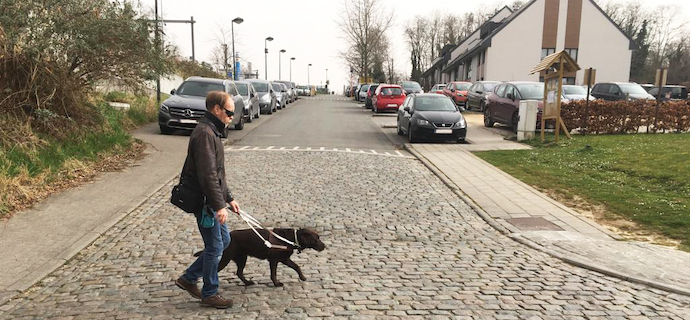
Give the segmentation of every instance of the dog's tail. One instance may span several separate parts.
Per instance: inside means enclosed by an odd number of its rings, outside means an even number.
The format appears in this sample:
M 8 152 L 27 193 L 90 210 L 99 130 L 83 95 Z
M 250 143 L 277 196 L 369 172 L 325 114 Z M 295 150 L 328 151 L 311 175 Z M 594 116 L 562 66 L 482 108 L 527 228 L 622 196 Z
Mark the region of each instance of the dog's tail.
M 193 256 L 198 257 L 203 253 L 203 249 L 202 251 L 199 251 L 193 254 Z

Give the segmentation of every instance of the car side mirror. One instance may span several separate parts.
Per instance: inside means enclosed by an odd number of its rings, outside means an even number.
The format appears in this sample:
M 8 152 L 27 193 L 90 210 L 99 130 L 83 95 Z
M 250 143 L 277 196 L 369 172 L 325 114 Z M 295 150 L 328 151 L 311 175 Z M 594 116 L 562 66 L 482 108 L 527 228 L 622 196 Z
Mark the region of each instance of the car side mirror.
M 479 94 L 483 94 L 483 91 L 479 90 L 475 91 Z
M 452 89 L 449 91 L 454 92 L 457 90 L 455 88 L 450 88 Z
M 175 95 L 176 91 L 176 89 L 173 89 L 170 91 L 171 95 Z
M 408 113 L 411 113 L 411 111 L 410 107 L 404 107 L 404 109 L 403 110 Z
M 512 93 L 508 93 L 507 96 L 507 98 L 513 100 L 514 102 L 515 98 Z

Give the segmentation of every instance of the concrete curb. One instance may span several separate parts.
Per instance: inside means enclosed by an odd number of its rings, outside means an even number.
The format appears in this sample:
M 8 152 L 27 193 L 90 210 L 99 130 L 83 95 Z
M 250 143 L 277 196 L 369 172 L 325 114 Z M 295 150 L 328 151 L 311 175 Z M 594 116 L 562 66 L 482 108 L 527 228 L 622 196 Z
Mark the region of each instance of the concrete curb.
M 512 232 L 500 224 L 494 219 L 488 215 L 485 211 L 475 204 L 473 200 L 466 195 L 441 171 L 425 157 L 413 148 L 410 144 L 406 143 L 402 147 L 419 160 L 443 182 L 450 189 L 473 209 L 485 222 L 495 229 L 517 242 L 561 260 L 569 264 L 627 281 L 645 285 L 654 288 L 681 295 L 690 296 L 690 290 L 659 282 L 629 275 L 623 272 L 616 271 L 594 263 L 573 257 L 573 253 L 557 251 L 547 248 L 516 233 Z

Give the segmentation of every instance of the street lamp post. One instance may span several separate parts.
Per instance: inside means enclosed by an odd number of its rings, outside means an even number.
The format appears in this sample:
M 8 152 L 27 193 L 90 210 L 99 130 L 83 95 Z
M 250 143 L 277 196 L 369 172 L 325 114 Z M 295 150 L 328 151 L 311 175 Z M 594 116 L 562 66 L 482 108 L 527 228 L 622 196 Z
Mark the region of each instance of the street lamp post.
M 291 57 L 293 58 L 290 58 L 290 82 L 292 82 L 292 60 L 295 60 L 295 57 Z
M 265 80 L 267 80 L 267 53 L 268 55 L 267 43 L 268 41 L 272 41 L 274 40 L 272 36 L 271 38 L 270 36 L 266 38 L 265 39 Z
M 286 50 L 285 49 L 281 49 L 279 52 L 279 80 L 282 80 L 282 70 L 281 63 L 282 57 L 281 59 L 281 54 L 286 52 Z
M 310 81 L 309 70 L 312 65 L 310 62 L 308 65 L 308 85 L 310 85 Z
M 234 19 L 233 18 L 231 26 L 232 42 L 232 47 L 233 53 L 232 51 L 233 61 L 233 80 L 238 80 L 237 70 L 236 65 L 237 67 L 237 60 L 234 42 L 234 24 L 240 24 L 243 22 L 243 18 L 238 17 Z

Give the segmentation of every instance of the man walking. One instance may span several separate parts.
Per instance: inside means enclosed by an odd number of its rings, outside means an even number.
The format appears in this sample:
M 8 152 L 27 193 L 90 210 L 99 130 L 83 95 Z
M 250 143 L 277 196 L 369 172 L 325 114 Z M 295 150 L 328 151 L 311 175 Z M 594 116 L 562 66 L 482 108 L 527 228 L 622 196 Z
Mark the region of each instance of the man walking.
M 231 240 L 227 227 L 225 223 L 229 212 L 225 207 L 230 207 L 235 213 L 239 212 L 239 204 L 233 199 L 225 179 L 224 156 L 224 149 L 221 140 L 226 127 L 232 120 L 235 108 L 233 98 L 226 93 L 221 91 L 208 92 L 206 99 L 206 107 L 207 111 L 191 134 L 188 147 L 188 152 L 181 175 L 190 181 L 197 182 L 205 199 L 205 203 L 201 212 L 195 213 L 198 227 L 204 243 L 204 251 L 175 283 L 179 287 L 185 290 L 195 298 L 200 299 L 203 305 L 224 309 L 232 306 L 232 300 L 224 298 L 217 293 L 219 285 L 218 274 L 218 264 L 223 251 L 229 244 Z M 203 278 L 203 286 L 201 292 L 197 285 L 198 278 Z

